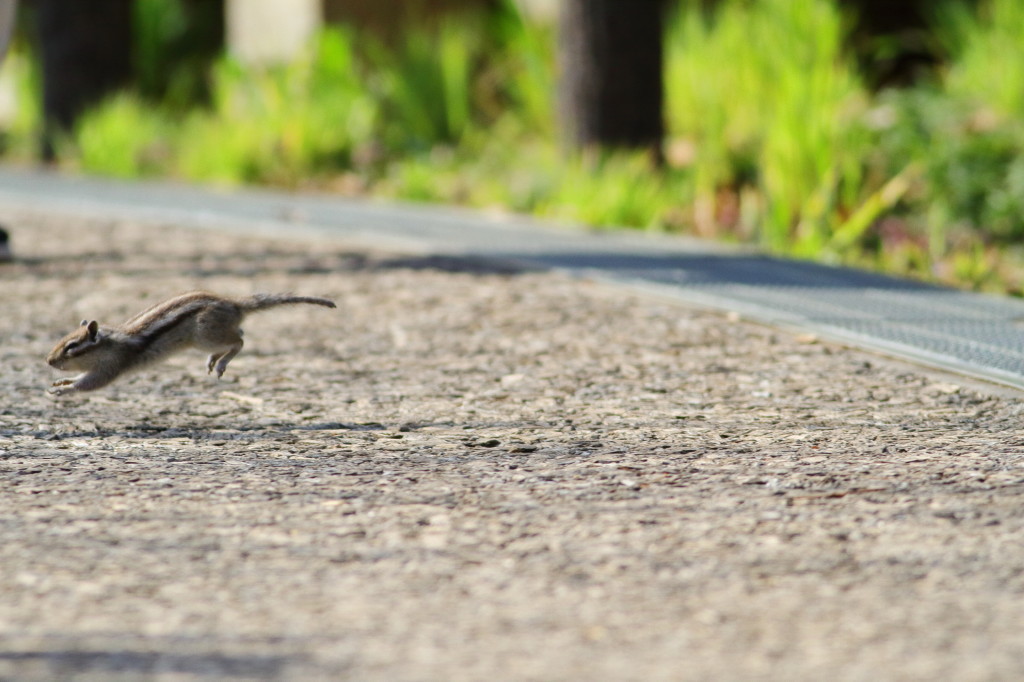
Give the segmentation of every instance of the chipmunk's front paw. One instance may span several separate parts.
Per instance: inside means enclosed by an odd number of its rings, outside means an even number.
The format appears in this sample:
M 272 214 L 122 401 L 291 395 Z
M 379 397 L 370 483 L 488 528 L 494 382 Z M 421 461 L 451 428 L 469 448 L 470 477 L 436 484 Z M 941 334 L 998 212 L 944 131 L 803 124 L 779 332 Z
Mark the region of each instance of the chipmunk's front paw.
M 75 379 L 62 379 L 52 383 L 48 391 L 49 394 L 56 396 L 64 395 L 76 391 L 73 387 Z

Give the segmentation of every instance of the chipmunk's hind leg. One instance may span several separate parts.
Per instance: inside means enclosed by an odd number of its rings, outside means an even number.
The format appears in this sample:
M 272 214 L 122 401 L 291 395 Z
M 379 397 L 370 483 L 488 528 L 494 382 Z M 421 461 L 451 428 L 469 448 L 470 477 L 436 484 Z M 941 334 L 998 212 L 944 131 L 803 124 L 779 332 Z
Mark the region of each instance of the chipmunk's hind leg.
M 216 373 L 218 379 L 222 376 L 228 364 L 243 348 L 242 331 L 239 327 L 242 317 L 237 309 L 220 309 L 220 315 L 204 314 L 197 319 L 197 324 L 195 346 L 203 350 L 211 351 L 207 363 L 208 373 Z
M 237 344 L 220 353 L 214 353 L 209 356 L 207 365 L 208 373 L 216 372 L 217 377 L 221 378 L 225 371 L 228 364 L 241 350 L 243 346 L 243 342 L 240 339 Z
M 208 373 L 216 372 L 217 377 L 221 378 L 228 364 L 242 349 L 244 344 L 240 336 L 234 344 L 218 352 L 215 352 L 210 355 L 207 363 Z
M 210 339 L 204 345 L 206 349 L 214 351 L 208 357 L 207 365 L 208 373 L 215 372 L 218 378 L 222 377 L 228 364 L 241 350 L 243 346 L 242 332 L 239 328 L 221 331 L 216 340 Z

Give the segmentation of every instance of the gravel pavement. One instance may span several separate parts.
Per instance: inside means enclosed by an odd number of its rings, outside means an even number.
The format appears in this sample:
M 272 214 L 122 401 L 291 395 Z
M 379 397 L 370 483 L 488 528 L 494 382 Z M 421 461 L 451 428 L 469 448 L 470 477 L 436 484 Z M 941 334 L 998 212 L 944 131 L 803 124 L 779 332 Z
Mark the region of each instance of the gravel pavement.
M 0 680 L 1018 680 L 1024 678 L 1024 446 L 1018 395 L 677 304 L 551 273 L 507 271 L 468 261 L 363 251 L 332 241 L 249 239 L 226 233 L 100 221 L 57 221 L 25 214 L 10 220 L 21 262 L 0 266 Z M 204 355 L 190 352 L 93 394 L 53 399 L 44 390 L 57 375 L 42 362 L 52 343 L 86 317 L 114 324 L 163 297 L 195 287 L 230 295 L 282 291 L 335 297 L 340 310 L 298 307 L 255 314 L 246 324 L 247 345 L 220 382 L 206 375 Z

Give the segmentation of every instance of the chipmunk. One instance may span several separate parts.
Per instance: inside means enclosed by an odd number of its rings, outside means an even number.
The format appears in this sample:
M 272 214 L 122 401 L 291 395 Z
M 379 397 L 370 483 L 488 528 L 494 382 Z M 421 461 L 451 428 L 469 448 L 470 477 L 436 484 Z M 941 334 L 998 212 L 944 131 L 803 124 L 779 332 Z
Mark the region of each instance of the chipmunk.
M 62 339 L 47 356 L 46 362 L 56 369 L 82 372 L 75 377 L 55 381 L 49 391 L 57 396 L 76 391 L 90 391 L 104 387 L 126 372 L 160 361 L 181 350 L 192 347 L 211 352 L 207 364 L 208 373 L 216 372 L 218 379 L 222 376 L 228 364 L 243 347 L 242 332 L 239 326 L 246 314 L 281 305 L 305 303 L 335 308 L 335 302 L 325 298 L 271 294 L 260 294 L 240 299 L 229 299 L 207 292 L 197 291 L 182 294 L 157 304 L 143 311 L 116 328 L 101 327 L 96 321 L 83 320 L 80 327 Z

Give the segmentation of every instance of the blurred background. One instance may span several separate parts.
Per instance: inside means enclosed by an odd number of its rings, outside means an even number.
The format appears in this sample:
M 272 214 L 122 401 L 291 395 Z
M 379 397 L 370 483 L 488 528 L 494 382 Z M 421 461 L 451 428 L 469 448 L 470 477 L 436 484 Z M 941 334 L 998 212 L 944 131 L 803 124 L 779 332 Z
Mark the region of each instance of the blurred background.
M 1024 281 L 1024 2 L 1010 0 L 418 0 L 20 0 L 14 37 L 0 76 L 0 149 L 7 164 L 49 162 L 62 169 L 126 178 L 162 178 L 227 185 L 259 184 L 353 196 L 450 203 L 596 225 L 663 230 L 756 244 L 775 253 L 859 265 L 965 287 L 1021 294 Z

